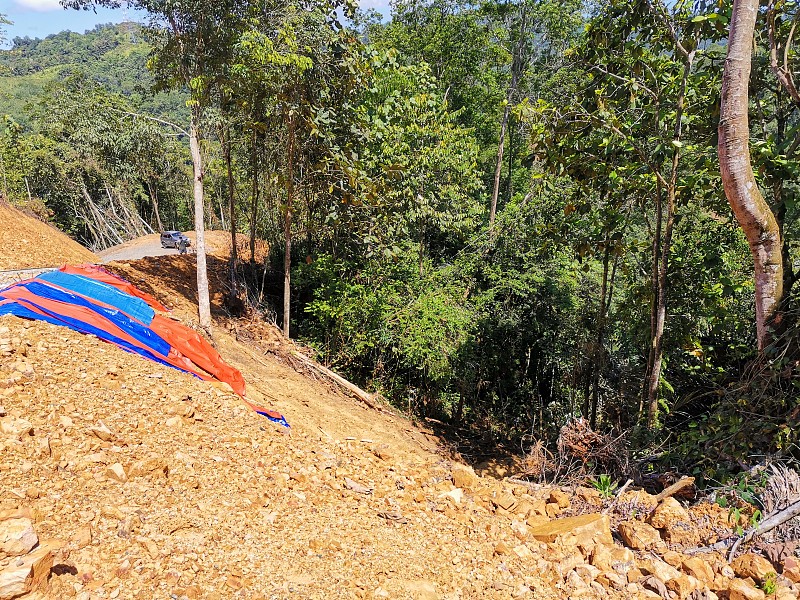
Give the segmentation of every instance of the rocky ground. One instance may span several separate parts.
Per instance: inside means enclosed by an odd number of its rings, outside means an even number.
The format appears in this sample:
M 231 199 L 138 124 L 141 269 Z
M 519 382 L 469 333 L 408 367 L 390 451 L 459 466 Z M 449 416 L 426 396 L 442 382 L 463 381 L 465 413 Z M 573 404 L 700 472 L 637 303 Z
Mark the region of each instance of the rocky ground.
M 777 566 L 752 553 L 729 564 L 721 554 L 692 552 L 730 534 L 728 511 L 704 502 L 688 509 L 670 497 L 660 501 L 642 491 L 629 491 L 613 501 L 588 488 L 553 488 L 482 476 L 436 452 L 436 439 L 387 408 L 375 411 L 294 367 L 289 348 L 269 325 L 225 319 L 220 289 L 215 290 L 216 341 L 223 356 L 243 371 L 251 399 L 282 411 L 293 427 L 288 431 L 251 412 L 230 392 L 61 327 L 9 317 L 0 319 L 0 598 L 396 598 L 639 598 L 748 599 L 797 597 L 800 568 L 791 561 Z M 173 308 L 173 317 L 193 323 L 192 256 L 169 256 L 111 266 Z

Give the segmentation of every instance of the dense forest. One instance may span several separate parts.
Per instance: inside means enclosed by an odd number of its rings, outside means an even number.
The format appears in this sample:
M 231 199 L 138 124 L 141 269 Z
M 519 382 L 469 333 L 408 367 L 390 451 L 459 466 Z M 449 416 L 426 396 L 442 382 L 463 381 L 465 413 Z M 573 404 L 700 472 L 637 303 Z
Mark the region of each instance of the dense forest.
M 551 448 L 563 424 L 579 416 L 638 455 L 713 482 L 767 455 L 795 455 L 800 417 L 795 289 L 800 249 L 797 217 L 800 131 L 792 38 L 800 12 L 796 3 L 771 3 L 758 9 L 746 57 L 744 152 L 749 151 L 760 213 L 771 227 L 755 233 L 721 175 L 741 128 L 731 133 L 733 87 L 731 22 L 738 17 L 731 2 L 495 0 L 396 0 L 388 21 L 345 0 L 309 0 L 301 4 L 258 0 L 136 0 L 128 4 L 153 15 L 150 25 L 102 26 L 84 34 L 63 33 L 40 40 L 15 38 L 11 50 L 0 52 L 2 193 L 47 219 L 95 250 L 159 229 L 227 228 L 251 239 L 230 261 L 230 293 L 319 353 L 320 360 L 411 414 L 448 428 L 459 441 L 478 439 L 524 452 L 539 442 Z M 271 251 L 263 263 L 253 260 L 256 240 L 266 240 Z M 68 9 L 91 9 L 92 0 L 68 0 Z M 777 287 L 765 301 L 765 275 Z M 773 253 L 761 261 L 767 238 Z

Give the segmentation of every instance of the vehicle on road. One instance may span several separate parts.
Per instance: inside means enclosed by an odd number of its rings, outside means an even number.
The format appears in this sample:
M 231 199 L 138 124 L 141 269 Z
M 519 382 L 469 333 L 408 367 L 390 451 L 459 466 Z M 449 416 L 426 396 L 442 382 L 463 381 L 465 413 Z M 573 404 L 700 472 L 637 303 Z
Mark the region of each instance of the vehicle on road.
M 184 247 L 192 245 L 189 238 L 179 231 L 166 231 L 161 233 L 160 240 L 162 248 L 173 248 L 180 249 L 182 240 Z

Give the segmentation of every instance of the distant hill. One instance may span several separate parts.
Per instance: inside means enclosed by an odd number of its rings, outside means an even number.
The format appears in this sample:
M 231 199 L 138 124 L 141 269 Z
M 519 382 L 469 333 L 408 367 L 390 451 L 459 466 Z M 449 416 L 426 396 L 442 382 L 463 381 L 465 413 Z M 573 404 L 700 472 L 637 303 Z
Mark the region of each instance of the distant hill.
M 7 114 L 23 125 L 30 123 L 25 107 L 39 97 L 48 85 L 77 73 L 83 73 L 109 90 L 126 96 L 140 111 L 180 122 L 186 119 L 183 94 L 176 92 L 154 95 L 149 91 L 153 79 L 146 66 L 150 47 L 143 38 L 141 26 L 135 23 L 99 25 L 85 33 L 63 32 L 42 38 L 14 37 L 12 49 L 0 51 L 0 116 Z

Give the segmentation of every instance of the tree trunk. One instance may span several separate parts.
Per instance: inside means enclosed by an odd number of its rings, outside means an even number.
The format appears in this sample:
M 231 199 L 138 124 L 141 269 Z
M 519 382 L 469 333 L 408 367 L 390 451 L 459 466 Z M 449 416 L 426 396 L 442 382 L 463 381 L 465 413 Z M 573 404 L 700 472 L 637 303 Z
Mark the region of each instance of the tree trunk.
M 673 151 L 669 181 L 658 175 L 658 221 L 657 230 L 659 234 L 654 245 L 653 276 L 654 290 L 654 302 L 652 315 L 651 346 L 650 353 L 651 361 L 646 382 L 647 388 L 648 410 L 647 426 L 652 429 L 657 423 L 658 411 L 658 395 L 663 359 L 663 348 L 667 301 L 669 257 L 675 222 L 679 169 L 681 154 L 681 145 L 677 143 L 673 145 Z M 680 142 L 682 135 L 682 115 L 684 111 L 688 79 L 691 72 L 696 50 L 686 51 L 679 45 L 678 47 L 685 59 L 680 91 L 676 100 L 676 106 L 672 136 L 673 141 Z M 665 186 L 667 195 L 667 213 L 664 228 L 663 240 L 660 239 L 661 219 L 661 198 Z
M 157 193 L 157 188 L 154 184 L 152 180 L 148 178 L 148 186 L 150 194 L 151 200 L 153 204 L 155 215 L 159 232 L 163 232 L 164 229 L 160 215 L 159 205 Z
M 256 228 L 259 191 L 258 184 L 258 161 L 257 134 L 254 128 L 253 132 L 251 162 L 252 173 L 251 190 L 250 234 L 250 259 L 251 265 L 255 263 Z
M 652 298 L 650 315 L 651 319 L 650 334 L 650 344 L 648 350 L 648 356 L 637 418 L 642 419 L 646 401 L 649 409 L 650 403 L 650 384 L 655 363 L 655 356 L 658 307 L 658 285 L 659 259 L 661 252 L 661 240 L 663 224 L 662 191 L 660 184 L 657 189 L 654 214 L 655 218 L 655 227 L 652 244 L 651 281 Z M 648 423 L 650 421 L 648 412 Z
M 287 199 L 286 212 L 284 226 L 285 247 L 284 268 L 283 325 L 283 333 L 286 338 L 290 338 L 290 284 L 292 233 L 292 217 L 294 194 L 294 146 L 295 142 L 294 117 L 289 116 L 287 162 L 287 179 L 286 183 Z
M 722 83 L 718 145 L 718 153 L 724 191 L 733 212 L 749 243 L 754 262 L 756 325 L 759 352 L 770 343 L 768 325 L 775 315 L 783 296 L 783 268 L 781 236 L 777 220 L 764 199 L 754 179 L 749 152 L 749 122 L 748 118 L 749 82 L 754 31 L 760 0 L 734 0 L 727 52 Z
M 597 417 L 599 401 L 599 384 L 601 368 L 604 352 L 603 353 L 607 301 L 606 299 L 608 291 L 610 251 L 610 241 L 608 233 L 606 235 L 604 252 L 603 257 L 603 272 L 601 286 L 597 324 L 596 336 L 593 354 L 593 370 L 590 427 L 595 430 L 597 426 Z
M 492 229 L 496 215 L 504 151 L 505 138 L 507 131 L 511 105 L 514 97 L 522 68 L 522 57 L 525 41 L 527 17 L 523 12 L 519 35 L 519 39 L 513 50 L 511 70 L 511 81 L 507 92 L 505 105 L 501 122 L 500 132 L 490 209 L 489 228 Z
M 663 359 L 663 342 L 666 317 L 667 283 L 667 272 L 672 235 L 674 227 L 675 210 L 674 205 L 674 188 L 668 192 L 671 197 L 668 203 L 668 212 L 664 232 L 664 239 L 661 250 L 660 262 L 657 275 L 657 286 L 655 291 L 655 300 L 654 329 L 652 333 L 652 364 L 647 382 L 648 394 L 648 412 L 647 425 L 651 428 L 656 425 L 658 413 L 658 392 Z
M 199 142 L 199 125 L 200 117 L 198 108 L 194 107 L 191 114 L 190 131 L 190 149 L 192 158 L 194 175 L 193 179 L 194 213 L 196 240 L 195 244 L 196 260 L 198 303 L 199 325 L 209 337 L 212 337 L 212 325 L 210 309 L 209 289 L 206 260 L 206 252 L 204 234 L 204 196 L 203 179 L 204 173 L 201 152 Z
M 227 172 L 229 215 L 229 222 L 231 237 L 230 270 L 230 280 L 233 284 L 235 290 L 235 274 L 236 264 L 238 260 L 237 251 L 235 197 L 235 188 L 232 167 L 231 150 L 230 127 L 226 126 L 226 130 L 222 138 L 223 143 L 222 146 Z
M 496 161 L 496 166 L 494 176 L 493 188 L 491 200 L 489 222 L 489 228 L 493 227 L 497 209 L 497 202 L 499 194 L 500 180 L 503 161 L 504 148 L 505 138 L 510 109 L 510 100 L 505 106 L 501 124 L 499 142 Z

